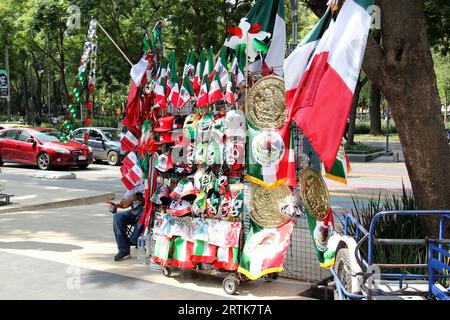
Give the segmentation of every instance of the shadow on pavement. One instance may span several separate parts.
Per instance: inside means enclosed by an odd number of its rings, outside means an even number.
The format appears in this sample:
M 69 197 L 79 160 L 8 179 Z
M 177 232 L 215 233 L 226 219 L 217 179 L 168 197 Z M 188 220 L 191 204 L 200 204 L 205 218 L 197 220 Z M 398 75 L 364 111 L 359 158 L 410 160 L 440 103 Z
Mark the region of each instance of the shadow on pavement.
M 84 248 L 79 246 L 68 244 L 62 244 L 45 242 L 35 241 L 12 241 L 10 242 L 0 242 L 0 249 L 30 250 L 48 251 L 63 252 L 71 252 L 71 251 L 83 249 Z

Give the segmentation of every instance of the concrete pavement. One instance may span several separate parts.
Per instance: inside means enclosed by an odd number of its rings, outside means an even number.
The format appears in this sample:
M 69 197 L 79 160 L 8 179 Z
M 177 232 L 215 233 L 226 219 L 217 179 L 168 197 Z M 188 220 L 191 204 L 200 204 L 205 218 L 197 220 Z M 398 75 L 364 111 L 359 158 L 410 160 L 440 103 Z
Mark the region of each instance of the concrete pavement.
M 138 290 L 128 298 L 152 299 L 309 299 L 298 295 L 310 287 L 302 282 L 280 279 L 269 284 L 262 280 L 241 283 L 241 295 L 229 296 L 221 288 L 222 278 L 200 274 L 190 271 L 177 272 L 170 278 L 164 277 L 161 271 L 151 271 L 149 265 L 140 265 L 136 263 L 136 250 L 132 249 L 132 259 L 114 263 L 113 258 L 116 250 L 111 224 L 111 216 L 107 211 L 107 206 L 103 204 L 27 212 L 4 213 L 0 215 L 0 259 L 2 282 L 1 299 L 17 298 L 48 299 L 121 299 L 131 291 Z M 102 293 L 102 288 L 110 292 Z

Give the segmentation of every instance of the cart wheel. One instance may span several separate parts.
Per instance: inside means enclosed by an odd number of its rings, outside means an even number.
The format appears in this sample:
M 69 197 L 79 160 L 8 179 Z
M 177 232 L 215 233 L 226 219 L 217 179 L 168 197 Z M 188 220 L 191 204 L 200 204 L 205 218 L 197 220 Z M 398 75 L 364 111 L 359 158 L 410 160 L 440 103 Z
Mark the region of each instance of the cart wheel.
M 277 279 L 278 277 L 278 273 L 271 273 L 266 275 L 262 278 L 267 282 L 272 282 L 272 281 Z
M 171 275 L 172 270 L 171 269 L 170 267 L 163 267 L 163 275 L 166 277 L 170 277 Z
M 231 276 L 227 276 L 223 281 L 222 286 L 225 292 L 230 295 L 234 295 L 237 291 L 239 287 L 239 281 L 235 278 Z
M 336 255 L 335 262 L 335 267 L 336 273 L 338 277 L 344 286 L 346 290 L 350 292 L 352 287 L 352 278 L 350 272 L 349 274 L 349 270 L 351 270 L 351 266 L 349 252 L 347 248 L 340 248 Z

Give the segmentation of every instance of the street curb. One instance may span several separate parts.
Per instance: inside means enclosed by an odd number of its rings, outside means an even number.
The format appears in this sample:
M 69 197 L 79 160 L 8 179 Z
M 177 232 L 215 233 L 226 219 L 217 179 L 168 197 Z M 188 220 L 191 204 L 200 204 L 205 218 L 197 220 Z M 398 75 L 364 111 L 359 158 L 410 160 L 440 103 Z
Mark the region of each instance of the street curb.
M 10 213 L 24 211 L 35 211 L 45 209 L 50 209 L 68 207 L 87 205 L 95 204 L 106 201 L 115 199 L 115 193 L 110 193 L 102 194 L 98 195 L 71 199 L 39 204 L 31 205 L 26 205 L 14 207 L 0 207 L 0 214 L 5 213 Z
M 382 151 L 379 151 L 381 152 L 377 152 L 369 154 L 347 154 L 349 161 L 354 162 L 368 162 L 377 158 L 381 156 L 386 152 Z

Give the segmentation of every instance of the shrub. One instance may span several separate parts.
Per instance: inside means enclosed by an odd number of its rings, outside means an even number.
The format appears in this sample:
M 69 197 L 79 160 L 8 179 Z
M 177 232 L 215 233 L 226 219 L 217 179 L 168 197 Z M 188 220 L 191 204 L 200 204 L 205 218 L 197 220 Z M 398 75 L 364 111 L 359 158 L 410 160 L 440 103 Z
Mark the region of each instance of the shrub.
M 348 154 L 370 154 L 376 152 L 383 150 L 382 149 L 366 144 L 360 142 L 356 142 L 350 146 L 347 142 L 345 145 L 345 149 Z
M 366 230 L 370 230 L 370 224 L 374 216 L 379 212 L 384 211 L 413 210 L 417 209 L 414 197 L 411 192 L 407 192 L 403 184 L 403 191 L 401 196 L 395 195 L 387 196 L 383 203 L 381 200 L 381 191 L 377 198 L 374 197 L 366 203 L 361 202 L 356 196 L 352 196 L 354 208 L 349 211 Z M 375 237 L 381 238 L 400 239 L 412 238 L 419 239 L 425 237 L 419 218 L 415 216 L 386 216 L 378 220 L 377 227 L 375 233 Z M 427 259 L 427 254 L 424 245 L 373 245 L 374 253 L 374 261 L 381 264 L 386 263 L 408 263 L 419 264 L 426 263 Z M 388 269 L 384 268 L 382 272 L 403 273 L 423 273 L 425 269 L 419 269 L 415 270 L 409 269 Z M 360 249 L 363 257 L 367 257 L 368 252 L 367 241 Z M 355 234 L 355 229 L 353 225 L 349 229 L 350 234 Z

